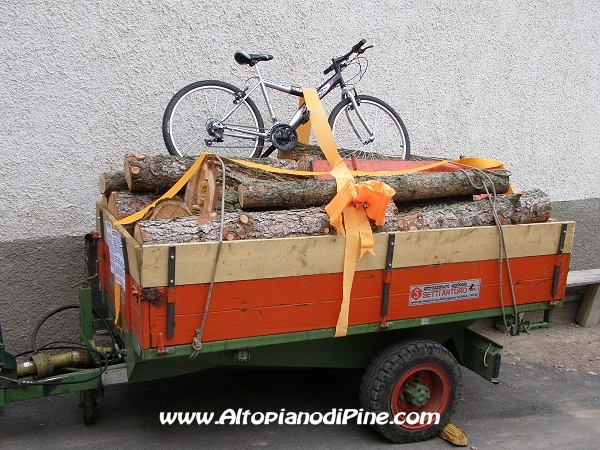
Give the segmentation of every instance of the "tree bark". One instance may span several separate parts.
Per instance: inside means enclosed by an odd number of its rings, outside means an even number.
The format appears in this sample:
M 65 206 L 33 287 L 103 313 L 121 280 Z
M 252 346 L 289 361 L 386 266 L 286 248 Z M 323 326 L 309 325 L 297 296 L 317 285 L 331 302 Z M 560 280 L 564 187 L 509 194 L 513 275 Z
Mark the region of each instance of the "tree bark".
M 319 146 L 298 143 L 296 147 L 292 150 L 287 152 L 281 151 L 278 152 L 278 158 L 291 160 L 298 161 L 303 157 L 310 156 L 317 158 L 324 158 L 324 154 Z
M 224 217 L 224 223 L 223 240 L 264 239 L 303 236 L 311 236 L 335 234 L 336 230 L 330 225 L 327 213 L 320 207 L 300 210 L 272 211 L 246 213 L 234 212 L 226 213 Z M 153 244 L 218 241 L 221 223 L 220 216 L 213 212 L 195 216 L 167 219 L 140 221 L 135 225 L 134 236 L 139 243 L 144 245 Z
M 128 187 L 124 172 L 122 171 L 117 171 L 113 172 L 109 172 L 101 173 L 99 177 L 99 188 L 101 193 L 108 196 L 111 192 L 118 191 L 123 191 L 128 190 Z
M 329 215 L 320 207 L 303 209 L 254 212 L 231 212 L 224 214 L 223 240 L 267 239 L 303 236 L 315 236 L 333 234 L 337 233 L 334 227 L 330 225 Z M 142 245 L 159 244 L 218 241 L 221 223 L 220 216 L 215 211 L 194 216 L 171 219 L 141 221 L 136 224 L 133 233 L 134 238 Z M 398 216 L 398 211 L 395 205 L 390 201 L 386 214 L 386 222 L 383 226 L 377 227 L 371 222 L 373 232 L 389 232 L 397 230 Z
M 129 190 L 133 192 L 146 192 L 163 193 L 170 189 L 192 165 L 197 158 L 195 157 L 178 157 L 167 155 L 148 156 L 141 154 L 132 155 L 132 154 L 125 155 L 124 166 L 124 172 Z
M 110 194 L 108 201 L 108 211 L 118 220 L 125 218 L 141 210 L 159 198 L 158 195 L 150 193 L 134 193 L 127 191 L 115 191 Z
M 398 231 L 483 226 L 494 225 L 495 223 L 489 197 L 476 201 L 456 201 L 441 203 L 409 204 L 400 206 L 397 224 Z M 539 190 L 534 190 L 518 194 L 512 194 L 500 195 L 496 197 L 496 207 L 499 219 L 502 224 L 520 224 L 546 222 L 551 216 L 551 201 L 547 194 Z
M 239 205 L 245 210 L 260 209 L 302 208 L 326 205 L 336 194 L 337 190 L 335 180 L 298 179 L 298 180 L 273 183 L 254 180 L 248 180 L 240 184 L 238 188 Z M 376 178 L 370 177 L 356 177 L 356 181 L 364 181 L 374 179 L 385 182 L 396 191 L 393 201 L 398 203 L 425 199 L 464 196 L 485 193 L 485 189 L 474 186 L 470 183 L 465 172 L 422 172 Z M 497 193 L 506 193 L 510 187 L 508 177 L 497 175 L 490 175 Z

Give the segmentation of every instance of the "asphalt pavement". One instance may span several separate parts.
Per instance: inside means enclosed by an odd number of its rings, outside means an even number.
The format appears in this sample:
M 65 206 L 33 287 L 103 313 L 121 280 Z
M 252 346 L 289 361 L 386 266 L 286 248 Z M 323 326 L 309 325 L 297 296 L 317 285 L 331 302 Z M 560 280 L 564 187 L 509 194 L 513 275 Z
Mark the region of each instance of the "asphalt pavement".
M 79 394 L 70 394 L 8 404 L 0 418 L 0 448 L 5 449 L 57 448 L 150 449 L 175 449 L 198 448 L 246 450 L 265 448 L 288 449 L 345 449 L 388 448 L 392 444 L 377 434 L 367 425 L 357 425 L 352 419 L 345 425 L 197 425 L 160 425 L 160 412 L 213 412 L 218 415 L 231 408 L 257 412 L 302 411 L 327 413 L 333 409 L 359 408 L 358 395 L 361 372 L 349 370 L 249 370 L 243 369 L 213 369 L 171 379 L 107 387 L 97 409 L 97 422 L 92 425 L 83 425 L 83 409 L 78 407 Z M 463 368 L 463 388 L 461 400 L 452 421 L 467 433 L 470 449 L 596 449 L 600 438 L 600 376 L 576 371 L 564 372 L 552 367 L 527 363 L 502 365 L 499 385 L 494 385 Z M 425 450 L 455 448 L 438 437 L 422 443 L 397 445 L 397 448 Z

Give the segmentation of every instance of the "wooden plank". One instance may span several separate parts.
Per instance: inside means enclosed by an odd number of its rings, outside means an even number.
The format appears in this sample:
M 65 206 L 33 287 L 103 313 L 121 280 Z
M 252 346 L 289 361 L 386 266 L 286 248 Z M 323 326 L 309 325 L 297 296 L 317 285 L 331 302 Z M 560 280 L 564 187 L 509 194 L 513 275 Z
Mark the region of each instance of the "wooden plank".
M 342 273 L 331 274 L 309 275 L 301 277 L 269 278 L 215 283 L 212 290 L 211 312 L 248 308 L 276 307 L 282 304 L 299 305 L 324 301 L 340 301 L 342 294 Z M 472 279 L 481 279 L 481 285 L 495 285 L 499 282 L 498 263 L 495 259 L 473 263 L 461 263 L 424 267 L 415 267 L 392 269 L 390 295 L 399 295 L 408 296 L 413 285 L 433 284 Z M 166 314 L 167 292 L 170 301 L 177 303 L 177 315 L 203 313 L 209 286 L 205 284 L 178 285 L 173 288 L 145 288 L 144 292 L 152 292 L 146 295 L 153 298 L 152 307 L 163 310 L 162 315 Z M 522 258 L 516 258 L 511 261 L 511 272 L 515 281 L 530 280 L 547 281 L 553 278 L 556 259 L 555 254 Z M 351 299 L 374 296 L 380 299 L 382 294 L 383 272 L 378 270 L 356 272 L 351 292 Z M 453 312 L 452 307 L 460 308 L 460 303 L 447 303 L 438 307 L 446 313 Z M 562 255 L 560 264 L 565 269 L 568 265 L 568 255 Z M 513 304 L 508 290 L 504 298 L 506 305 Z M 504 283 L 509 282 L 505 267 L 503 274 Z M 551 299 L 551 291 L 547 290 L 547 298 Z
M 583 327 L 591 327 L 599 324 L 600 318 L 600 284 L 593 284 L 587 288 L 577 314 L 576 319 L 577 323 Z
M 341 303 L 341 274 L 323 274 L 312 276 L 250 280 L 215 284 L 203 338 L 203 342 L 330 328 L 335 326 Z M 476 263 L 469 262 L 426 267 L 394 268 L 387 321 L 414 318 L 426 318 L 449 314 L 495 308 L 500 306 L 500 287 L 497 261 L 490 260 Z M 555 254 L 514 259 L 511 265 L 517 305 L 548 302 L 552 299 L 552 281 L 556 259 Z M 208 290 L 206 285 L 175 286 L 176 327 L 173 338 L 164 340 L 165 345 L 189 344 L 202 320 Z M 382 271 L 363 271 L 356 274 L 350 308 L 350 325 L 378 323 L 380 319 L 382 279 Z M 479 278 L 479 291 L 477 297 L 462 299 L 437 299 L 428 303 L 411 304 L 410 300 L 414 285 L 449 283 Z M 150 305 L 150 342 L 157 342 L 159 332 L 165 336 L 167 309 L 166 297 L 141 302 Z M 512 309 L 512 299 L 506 274 L 504 274 L 502 288 L 503 300 L 508 315 Z M 560 255 L 559 265 L 566 271 L 570 255 Z M 559 290 L 564 291 L 565 281 L 564 277 Z
M 142 246 L 127 232 L 123 226 L 117 224 L 116 228 L 121 235 L 125 237 L 126 245 L 126 251 L 128 262 L 129 273 L 133 278 L 135 280 L 139 280 L 141 277 L 141 273 L 140 269 L 142 261 Z
M 570 271 L 568 275 L 567 282 L 567 288 L 572 287 L 585 286 L 593 284 L 600 284 L 600 269 L 589 269 L 591 270 Z
M 334 328 L 339 314 L 341 300 L 296 304 L 281 304 L 273 307 L 241 308 L 233 310 L 209 312 L 203 338 L 205 342 L 315 330 L 326 328 Z M 427 318 L 443 315 L 439 311 L 441 305 L 425 305 L 418 307 L 407 306 L 408 294 L 391 296 L 388 321 L 415 318 Z M 352 299 L 349 318 L 350 326 L 354 325 L 380 322 L 380 296 L 372 296 Z M 189 344 L 202 321 L 202 313 L 175 316 L 175 326 L 173 339 L 164 339 L 165 345 Z M 481 290 L 481 299 L 460 300 L 460 312 L 472 312 L 499 307 L 497 285 L 489 285 Z M 520 283 L 517 290 L 518 298 L 527 300 L 518 304 L 543 302 L 548 297 L 540 291 L 550 292 L 552 285 L 551 279 L 540 284 L 540 280 L 530 280 Z M 162 332 L 164 338 L 167 322 L 166 315 L 151 317 L 150 342 L 157 342 L 158 333 Z M 506 313 L 511 314 L 510 298 L 508 287 L 504 291 Z M 535 297 L 528 297 L 529 292 L 536 293 Z
M 310 275 L 341 272 L 343 267 L 344 238 L 340 236 L 320 236 L 278 239 L 223 242 L 216 277 L 217 282 Z M 431 265 L 469 261 L 480 261 L 498 258 L 498 231 L 496 227 L 466 228 L 397 232 L 393 268 Z M 562 223 L 550 222 L 541 224 L 511 225 L 503 227 L 509 258 L 556 254 Z M 218 243 L 186 243 L 177 245 L 176 260 L 176 284 L 194 284 L 210 282 Z M 167 286 L 168 245 L 150 245 L 141 247 L 139 278 L 134 277 L 142 287 Z M 374 235 L 375 245 L 375 256 L 367 253 L 357 264 L 356 271 L 383 269 L 387 242 L 387 233 L 378 233 Z M 571 253 L 575 223 L 567 221 L 568 225 L 563 253 Z
M 478 261 L 492 259 L 497 259 L 499 254 L 498 231 L 496 227 L 473 227 L 465 228 L 413 231 L 397 234 L 394 258 L 394 267 L 404 267 L 451 263 L 465 261 Z M 557 253 L 562 223 L 554 222 L 549 223 L 525 224 L 504 226 L 503 230 L 509 258 L 552 254 Z M 574 222 L 568 222 L 567 233 L 564 246 L 563 253 L 571 253 L 574 231 Z

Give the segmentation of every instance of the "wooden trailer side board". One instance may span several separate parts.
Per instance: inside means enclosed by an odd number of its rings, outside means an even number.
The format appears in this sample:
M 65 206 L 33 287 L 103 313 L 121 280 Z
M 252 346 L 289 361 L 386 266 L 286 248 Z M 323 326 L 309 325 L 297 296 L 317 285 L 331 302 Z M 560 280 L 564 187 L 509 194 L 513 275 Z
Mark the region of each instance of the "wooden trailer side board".
M 234 281 L 338 273 L 343 272 L 344 236 L 317 236 L 290 238 L 223 242 L 214 282 Z M 499 254 L 499 229 L 493 227 L 482 227 L 396 232 L 393 268 L 410 267 L 497 259 Z M 561 237 L 563 223 L 567 226 L 562 253 L 571 253 L 575 222 L 547 222 L 535 224 L 508 225 L 503 228 L 509 258 L 556 254 Z M 121 226 L 116 227 L 126 240 L 128 262 L 131 275 L 141 287 L 168 286 L 169 245 L 154 245 L 142 246 Z M 175 285 L 181 285 L 207 283 L 211 281 L 218 244 L 204 242 L 175 244 Z M 375 255 L 365 254 L 357 263 L 356 271 L 384 269 L 388 237 L 388 233 L 375 233 L 374 237 L 375 245 Z M 109 213 L 104 211 L 105 220 L 115 221 Z

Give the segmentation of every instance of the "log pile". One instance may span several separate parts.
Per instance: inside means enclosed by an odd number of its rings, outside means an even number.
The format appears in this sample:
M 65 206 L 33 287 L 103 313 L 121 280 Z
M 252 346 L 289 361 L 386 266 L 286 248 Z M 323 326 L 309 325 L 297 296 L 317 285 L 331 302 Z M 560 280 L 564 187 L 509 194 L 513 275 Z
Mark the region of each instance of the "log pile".
M 138 154 L 125 154 L 123 171 L 102 173 L 99 178 L 99 187 L 109 212 L 117 219 L 122 219 L 155 203 L 130 229 L 139 244 L 154 244 L 217 241 L 221 232 L 223 240 L 262 239 L 337 234 L 324 208 L 336 194 L 336 180 L 302 176 L 289 171 L 310 170 L 315 159 L 319 158 L 318 147 L 309 146 L 280 156 L 291 159 L 247 159 L 242 162 L 208 155 L 189 180 L 175 196 L 156 201 L 187 172 L 195 161 L 194 157 L 149 156 Z M 480 178 L 473 171 L 460 170 L 441 172 L 416 172 L 399 175 L 375 177 L 355 177 L 356 182 L 375 180 L 383 181 L 394 189 L 396 193 L 386 212 L 386 224 L 382 227 L 372 227 L 374 232 L 495 225 L 495 220 L 490 200 Z M 503 171 L 488 171 L 488 191 L 496 191 L 495 207 L 499 221 L 503 224 L 544 222 L 550 218 L 551 206 L 548 196 L 539 190 L 515 194 L 506 194 L 510 188 L 508 176 Z M 265 171 L 252 163 L 269 166 L 283 171 Z M 220 213 L 222 208 L 226 211 L 222 219 Z

